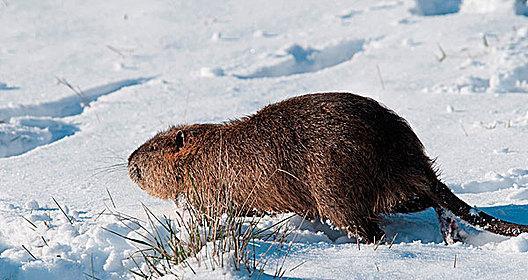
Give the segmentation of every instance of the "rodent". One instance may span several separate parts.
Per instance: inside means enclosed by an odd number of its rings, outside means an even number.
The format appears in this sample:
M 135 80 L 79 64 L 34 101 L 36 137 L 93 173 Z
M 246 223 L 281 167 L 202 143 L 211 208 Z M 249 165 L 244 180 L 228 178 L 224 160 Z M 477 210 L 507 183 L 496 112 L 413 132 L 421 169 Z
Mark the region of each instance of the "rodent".
M 215 188 L 221 181 L 229 183 L 234 201 L 240 205 L 247 203 L 249 197 L 251 207 L 260 211 L 277 212 L 294 212 L 298 214 L 328 219 L 336 226 L 369 243 L 379 239 L 383 233 L 378 224 L 381 214 L 420 211 L 433 206 L 441 219 L 452 216 L 449 211 L 467 222 L 498 234 L 513 236 L 528 231 L 526 226 L 502 221 L 468 205 L 453 194 L 447 186 L 439 180 L 432 160 L 426 155 L 423 145 L 405 120 L 389 109 L 372 99 L 349 93 L 330 92 L 301 95 L 265 107 L 253 115 L 219 124 L 197 124 L 174 126 L 150 139 L 131 154 L 128 161 L 129 177 L 149 194 L 164 199 L 174 199 L 181 194 L 185 194 L 196 182 L 205 188 Z M 444 238 L 456 241 L 459 237 L 449 228 L 452 223 L 444 220 L 443 226 Z

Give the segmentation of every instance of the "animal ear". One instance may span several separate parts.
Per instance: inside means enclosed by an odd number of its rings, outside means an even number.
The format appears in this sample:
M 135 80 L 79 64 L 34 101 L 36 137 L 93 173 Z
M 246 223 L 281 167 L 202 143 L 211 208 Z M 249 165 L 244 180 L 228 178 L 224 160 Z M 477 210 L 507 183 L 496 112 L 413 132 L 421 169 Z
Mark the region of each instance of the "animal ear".
M 183 147 L 185 142 L 185 138 L 184 134 L 182 130 L 179 130 L 176 135 L 175 144 L 175 145 L 178 150 L 182 148 Z

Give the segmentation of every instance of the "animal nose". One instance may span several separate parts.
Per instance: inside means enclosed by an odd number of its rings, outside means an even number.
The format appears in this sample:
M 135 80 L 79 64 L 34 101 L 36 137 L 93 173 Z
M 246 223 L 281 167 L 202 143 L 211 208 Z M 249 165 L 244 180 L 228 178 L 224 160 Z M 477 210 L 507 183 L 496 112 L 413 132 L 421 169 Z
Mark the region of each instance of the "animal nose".
M 129 168 L 129 175 L 132 180 L 137 183 L 140 181 L 141 177 L 141 173 L 140 169 L 138 165 L 134 163 L 132 163 L 131 165 L 130 163 L 128 170 Z

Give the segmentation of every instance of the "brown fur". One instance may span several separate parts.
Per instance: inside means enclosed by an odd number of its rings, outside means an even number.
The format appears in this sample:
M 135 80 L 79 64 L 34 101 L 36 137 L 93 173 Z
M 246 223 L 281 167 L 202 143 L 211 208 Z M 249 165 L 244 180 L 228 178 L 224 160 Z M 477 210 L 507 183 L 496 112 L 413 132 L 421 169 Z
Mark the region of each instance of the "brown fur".
M 417 211 L 430 207 L 446 208 L 476 225 L 499 224 L 499 228 L 488 228 L 492 231 L 510 235 L 505 230 L 511 230 L 512 224 L 490 219 L 481 212 L 475 216 L 469 215 L 470 207 L 455 196 L 437 178 L 430 159 L 425 154 L 422 145 L 405 120 L 372 99 L 348 93 L 319 93 L 295 97 L 266 107 L 251 116 L 221 124 L 198 124 L 177 126 L 160 133 L 138 148 L 129 158 L 129 173 L 131 178 L 150 194 L 165 199 L 173 199 L 196 188 L 213 190 L 220 185 L 226 185 L 236 203 L 263 211 L 280 212 L 291 212 L 329 219 L 337 226 L 368 241 L 379 237 L 382 233 L 377 224 L 380 214 L 387 213 Z

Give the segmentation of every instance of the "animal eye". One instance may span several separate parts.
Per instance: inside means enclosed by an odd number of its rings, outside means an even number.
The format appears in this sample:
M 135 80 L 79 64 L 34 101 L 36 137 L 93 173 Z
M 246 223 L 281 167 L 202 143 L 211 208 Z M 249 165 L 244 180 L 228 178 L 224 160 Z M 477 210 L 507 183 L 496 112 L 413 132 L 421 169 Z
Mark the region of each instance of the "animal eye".
M 184 145 L 185 138 L 184 135 L 183 131 L 179 130 L 176 135 L 175 144 L 175 146 L 177 149 L 181 149 Z

